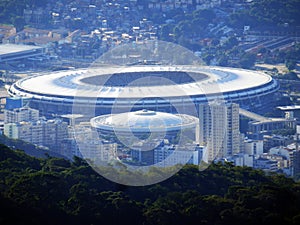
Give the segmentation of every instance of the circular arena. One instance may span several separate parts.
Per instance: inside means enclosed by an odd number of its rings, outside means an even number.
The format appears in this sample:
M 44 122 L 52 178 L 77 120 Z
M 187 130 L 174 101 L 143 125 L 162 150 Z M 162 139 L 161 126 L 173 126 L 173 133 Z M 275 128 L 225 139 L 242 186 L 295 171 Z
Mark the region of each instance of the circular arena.
M 176 114 L 176 115 L 168 113 L 151 111 L 145 109 L 139 111 L 117 114 L 104 115 L 95 117 L 91 119 L 91 126 L 95 128 L 100 131 L 99 134 L 110 139 L 112 135 L 118 134 L 127 138 L 128 136 L 133 134 L 137 137 L 139 141 L 152 134 L 156 132 L 160 138 L 160 136 L 164 137 L 165 135 L 170 138 L 174 138 L 181 130 L 194 128 L 195 131 L 197 122 L 198 124 L 198 119 L 192 116 L 180 114 Z
M 173 113 L 178 113 L 178 107 L 181 113 L 189 114 L 188 106 L 193 105 L 198 111 L 198 104 L 205 103 L 218 99 L 223 99 L 227 102 L 234 102 L 239 104 L 242 108 L 258 112 L 271 106 L 274 94 L 279 88 L 278 82 L 270 76 L 262 72 L 253 71 L 234 68 L 199 66 L 191 66 L 174 65 L 170 66 L 154 65 L 146 65 L 138 66 L 134 66 L 120 67 L 105 67 L 90 69 L 83 69 L 51 72 L 27 77 L 18 81 L 11 86 L 8 91 L 11 96 L 19 96 L 31 98 L 30 107 L 38 109 L 43 116 L 50 116 L 54 114 L 63 114 L 74 113 L 74 104 L 82 109 L 79 111 L 84 114 L 92 110 L 94 114 L 90 117 L 112 113 L 116 113 L 141 110 L 145 109 L 149 110 Z

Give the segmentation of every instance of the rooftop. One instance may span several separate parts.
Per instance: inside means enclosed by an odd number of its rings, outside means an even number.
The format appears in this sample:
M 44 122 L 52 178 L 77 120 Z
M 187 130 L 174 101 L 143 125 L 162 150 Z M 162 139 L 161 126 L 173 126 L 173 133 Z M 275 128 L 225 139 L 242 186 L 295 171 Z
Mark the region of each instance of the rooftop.
M 87 70 L 59 71 L 25 78 L 17 82 L 18 92 L 21 91 L 29 97 L 33 95 L 62 96 L 67 96 L 71 97 L 75 96 L 90 97 L 100 96 L 104 98 L 123 98 L 150 97 L 167 97 L 190 96 L 214 94 L 236 91 L 249 90 L 272 83 L 272 78 L 266 74 L 247 70 L 233 68 L 185 66 L 180 66 L 174 65 L 172 66 L 131 66 L 123 68 L 104 68 Z M 135 77 L 128 81 L 128 86 L 115 85 L 112 81 L 122 76 L 122 80 L 127 79 L 129 74 L 135 74 Z M 191 79 L 186 79 L 180 82 L 170 79 L 174 72 L 185 72 L 181 75 L 188 75 Z M 137 79 L 136 74 L 154 73 L 162 75 L 160 78 L 155 75 L 155 79 L 149 79 L 154 75 Z M 90 77 L 100 78 L 102 76 L 105 83 L 99 84 L 95 83 L 91 84 Z M 158 78 L 165 83 L 157 84 Z M 121 76 L 115 76 L 117 74 Z M 113 76 L 108 76 L 114 74 Z
M 0 58 L 3 55 L 9 54 L 18 53 L 25 51 L 31 51 L 37 49 L 41 49 L 41 47 L 29 45 L 25 45 L 9 44 L 1 44 L 0 47 Z
M 120 131 L 136 132 L 153 131 L 166 131 L 179 130 L 182 128 L 195 127 L 198 120 L 197 118 L 192 116 L 180 114 L 173 114 L 161 112 L 150 111 L 144 109 L 139 111 L 107 115 L 99 116 L 91 119 L 91 125 L 96 128 L 107 130 Z
M 288 110 L 286 111 L 293 110 L 299 110 L 300 109 L 300 105 L 292 105 L 290 106 L 281 106 L 277 107 L 278 109 L 283 110 Z

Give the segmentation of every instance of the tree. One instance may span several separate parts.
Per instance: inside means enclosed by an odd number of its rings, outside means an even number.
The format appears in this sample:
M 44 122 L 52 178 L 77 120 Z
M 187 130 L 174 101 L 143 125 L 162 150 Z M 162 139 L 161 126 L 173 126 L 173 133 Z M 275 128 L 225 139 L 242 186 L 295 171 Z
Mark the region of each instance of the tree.
M 16 16 L 16 17 L 12 19 L 12 23 L 15 27 L 17 32 L 18 32 L 24 29 L 25 23 L 24 18 L 20 16 Z
M 200 172 L 198 167 L 191 165 L 186 166 L 173 176 L 163 182 L 149 186 L 119 188 L 113 183 L 100 176 L 87 165 L 78 159 L 74 164 L 53 157 L 40 160 L 0 145 L 0 220 L 2 225 L 23 224 L 44 225 L 57 224 L 71 224 L 75 225 L 88 224 L 142 224 L 146 225 L 155 224 L 189 224 L 193 225 L 204 224 L 228 224 L 232 225 L 245 224 L 298 224 L 300 212 L 300 184 L 282 175 L 271 174 L 267 176 L 263 171 L 245 167 L 236 167 L 229 163 L 221 164 L 222 163 L 212 164 L 205 170 Z M 18 211 L 18 218 L 14 215 Z
M 223 66 L 228 66 L 228 56 L 224 54 L 219 58 L 218 63 L 218 65 Z
M 292 59 L 288 59 L 290 60 L 286 60 L 286 67 L 287 67 L 289 71 L 294 70 L 296 67 L 297 61 Z
M 174 25 L 172 24 L 166 24 L 162 25 L 162 26 L 160 30 L 160 38 L 165 41 L 170 41 L 174 39 L 169 35 L 173 33 Z
M 254 66 L 256 60 L 256 56 L 255 55 L 250 53 L 245 53 L 247 54 L 242 55 L 241 59 L 239 63 L 241 67 L 245 69 L 249 69 Z
M 229 50 L 234 48 L 234 47 L 238 45 L 239 42 L 238 41 L 236 37 L 230 37 L 224 44 L 223 46 L 225 50 Z

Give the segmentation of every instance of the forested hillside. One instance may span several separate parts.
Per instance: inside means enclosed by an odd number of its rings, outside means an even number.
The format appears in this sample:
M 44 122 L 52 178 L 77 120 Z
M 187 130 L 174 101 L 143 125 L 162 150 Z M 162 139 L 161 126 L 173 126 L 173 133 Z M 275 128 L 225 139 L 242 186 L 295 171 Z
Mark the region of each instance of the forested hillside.
M 234 167 L 229 164 L 223 165 L 218 164 L 211 165 L 207 170 L 200 172 L 196 166 L 186 166 L 178 173 L 169 179 L 161 183 L 143 187 L 129 187 L 116 184 L 105 179 L 93 171 L 85 162 L 78 158 L 71 162 L 57 158 L 38 159 L 28 156 L 20 151 L 14 151 L 2 145 L 0 145 L 0 224 L 56 224 L 72 225 L 97 224 L 173 224 L 231 224 L 300 224 L 300 184 L 280 175 L 266 175 L 261 171 L 248 168 Z
M 40 7 L 45 7 L 49 2 L 50 4 L 51 0 L 0 0 L 0 23 L 7 23 L 11 24 L 20 23 L 20 19 L 22 21 L 24 20 L 23 16 L 23 12 L 25 8 L 29 8 L 30 9 Z
M 290 26 L 300 26 L 300 19 L 299 15 L 300 9 L 300 0 L 288 0 L 284 1 L 272 0 L 253 0 L 249 7 L 249 8 L 238 10 L 231 15 L 231 21 L 232 25 L 236 26 L 249 25 L 253 27 L 258 27 L 263 28 L 267 26 L 278 26 L 276 25 L 282 26 L 286 24 Z

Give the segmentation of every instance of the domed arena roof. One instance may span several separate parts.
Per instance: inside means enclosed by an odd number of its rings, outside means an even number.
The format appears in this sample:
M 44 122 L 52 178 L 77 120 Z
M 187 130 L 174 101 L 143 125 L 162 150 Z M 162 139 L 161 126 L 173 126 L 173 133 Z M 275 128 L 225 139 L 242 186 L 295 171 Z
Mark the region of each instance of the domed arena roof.
M 105 115 L 96 117 L 91 119 L 91 125 L 96 128 L 103 130 L 118 131 L 143 132 L 151 131 L 152 132 L 159 132 L 163 131 L 165 132 L 178 130 L 186 128 L 190 128 L 195 127 L 198 120 L 197 118 L 192 116 L 181 114 L 173 114 L 161 112 L 150 111 L 145 109 L 139 111 L 117 114 Z

